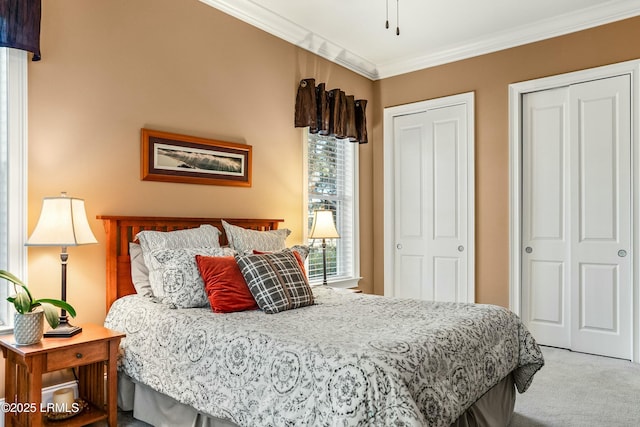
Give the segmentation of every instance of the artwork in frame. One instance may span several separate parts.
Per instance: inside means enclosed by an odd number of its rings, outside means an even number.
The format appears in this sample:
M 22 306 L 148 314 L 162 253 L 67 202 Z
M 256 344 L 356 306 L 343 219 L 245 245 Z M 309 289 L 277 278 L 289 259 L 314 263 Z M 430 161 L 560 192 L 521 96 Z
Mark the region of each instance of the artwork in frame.
M 141 180 L 218 185 L 251 187 L 251 179 L 252 145 L 233 143 L 146 129 L 142 129 L 141 134 L 142 149 L 141 156 Z

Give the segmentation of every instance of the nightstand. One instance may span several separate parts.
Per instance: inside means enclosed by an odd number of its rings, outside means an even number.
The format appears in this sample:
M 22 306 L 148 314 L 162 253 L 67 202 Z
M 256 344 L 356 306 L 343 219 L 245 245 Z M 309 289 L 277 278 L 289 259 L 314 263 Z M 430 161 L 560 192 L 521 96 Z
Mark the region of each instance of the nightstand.
M 116 366 L 119 343 L 124 334 L 96 325 L 88 324 L 82 326 L 82 332 L 70 338 L 43 338 L 40 343 L 27 346 L 17 346 L 12 335 L 0 336 L 0 344 L 5 361 L 5 408 L 16 412 L 4 412 L 5 427 L 16 426 L 42 426 L 53 425 L 69 427 L 86 425 L 101 420 L 107 420 L 109 426 L 117 426 L 117 377 Z M 47 407 L 41 404 L 42 382 L 42 374 L 68 368 L 77 368 L 79 396 L 89 404 L 89 408 L 79 414 L 64 421 L 49 421 L 46 416 Z M 105 372 L 107 376 L 105 388 Z

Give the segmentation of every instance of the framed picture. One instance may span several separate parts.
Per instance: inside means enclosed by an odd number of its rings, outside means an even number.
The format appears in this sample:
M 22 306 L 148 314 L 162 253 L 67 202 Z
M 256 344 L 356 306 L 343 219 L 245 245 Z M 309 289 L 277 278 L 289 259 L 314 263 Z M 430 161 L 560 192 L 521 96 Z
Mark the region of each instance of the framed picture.
M 251 187 L 251 180 L 252 146 L 248 145 L 225 142 L 146 129 L 141 130 L 141 179 L 155 181 Z

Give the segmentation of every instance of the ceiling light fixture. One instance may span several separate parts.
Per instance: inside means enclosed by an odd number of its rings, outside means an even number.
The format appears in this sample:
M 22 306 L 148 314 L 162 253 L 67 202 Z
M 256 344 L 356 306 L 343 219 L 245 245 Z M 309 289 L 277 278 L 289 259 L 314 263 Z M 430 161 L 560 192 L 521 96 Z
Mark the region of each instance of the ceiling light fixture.
M 396 35 L 398 36 L 400 35 L 399 22 L 399 0 L 396 0 L 397 5 L 396 6 Z
M 388 29 L 389 27 L 389 16 L 388 18 L 389 11 L 388 0 L 386 0 L 386 21 L 385 28 Z
M 399 21 L 399 0 L 396 0 L 396 35 L 400 36 Z M 389 0 L 386 0 L 386 17 L 385 28 L 389 30 Z

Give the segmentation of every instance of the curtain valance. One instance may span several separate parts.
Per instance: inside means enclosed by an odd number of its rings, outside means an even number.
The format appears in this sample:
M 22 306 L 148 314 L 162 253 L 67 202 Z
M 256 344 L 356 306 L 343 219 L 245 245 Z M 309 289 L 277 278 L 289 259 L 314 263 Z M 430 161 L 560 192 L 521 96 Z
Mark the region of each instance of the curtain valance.
M 300 81 L 297 93 L 295 112 L 295 127 L 308 127 L 311 133 L 333 136 L 342 139 L 348 138 L 351 142 L 368 143 L 366 124 L 366 110 L 367 100 L 360 99 L 356 101 L 354 95 L 346 95 L 344 91 L 337 89 L 326 90 L 325 83 L 315 84 L 315 79 L 304 79 Z
M 33 61 L 40 61 L 40 34 L 41 12 L 41 0 L 0 0 L 0 47 L 6 47 L 29 51 L 33 53 Z

